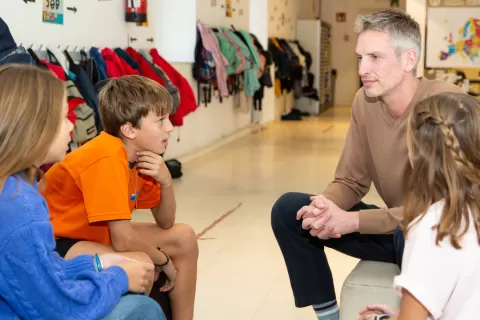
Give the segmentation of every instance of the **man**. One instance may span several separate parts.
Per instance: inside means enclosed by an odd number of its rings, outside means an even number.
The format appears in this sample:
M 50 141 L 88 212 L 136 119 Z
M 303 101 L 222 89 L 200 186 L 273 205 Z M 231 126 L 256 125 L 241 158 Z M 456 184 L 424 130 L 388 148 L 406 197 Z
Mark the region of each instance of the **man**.
M 359 62 L 359 72 L 363 86 L 357 93 L 352 106 L 352 117 L 343 151 L 335 173 L 334 181 L 318 196 L 298 193 L 288 193 L 281 196 L 272 208 L 272 227 L 286 263 L 297 307 L 313 306 L 319 320 L 336 320 L 339 316 L 331 271 L 324 252 L 325 246 L 360 259 L 401 264 L 402 248 L 397 248 L 393 232 L 402 219 L 403 176 L 408 163 L 406 140 L 406 127 L 409 114 L 416 102 L 435 93 L 450 91 L 462 91 L 459 87 L 443 82 L 417 78 L 416 71 L 420 55 L 421 37 L 418 23 L 402 11 L 386 10 L 358 18 L 356 25 L 358 36 L 356 51 Z M 361 200 L 368 192 L 372 182 L 388 208 L 381 208 L 365 204 Z M 400 232 L 397 236 L 402 242 L 403 238 Z

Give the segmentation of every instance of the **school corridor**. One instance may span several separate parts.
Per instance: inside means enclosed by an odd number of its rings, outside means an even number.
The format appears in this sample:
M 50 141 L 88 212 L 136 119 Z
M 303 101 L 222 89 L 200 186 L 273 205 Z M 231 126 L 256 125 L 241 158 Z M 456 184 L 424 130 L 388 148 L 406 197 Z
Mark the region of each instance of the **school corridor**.
M 177 221 L 190 224 L 199 235 L 200 252 L 195 320 L 264 320 L 268 319 L 285 320 L 312 320 L 315 316 L 311 308 L 295 309 L 285 264 L 270 227 L 270 210 L 276 199 L 285 192 L 292 191 L 311 193 L 320 193 L 332 179 L 348 127 L 351 108 L 335 106 L 317 117 L 307 118 L 303 121 L 277 122 L 269 125 L 259 132 L 249 135 L 184 164 L 184 177 L 174 182 L 177 202 Z M 333 272 L 338 296 L 344 279 L 356 264 L 357 260 L 327 249 Z M 150 213 L 138 211 L 134 215 L 135 221 L 153 221 Z M 381 205 L 381 200 L 373 188 L 364 201 Z

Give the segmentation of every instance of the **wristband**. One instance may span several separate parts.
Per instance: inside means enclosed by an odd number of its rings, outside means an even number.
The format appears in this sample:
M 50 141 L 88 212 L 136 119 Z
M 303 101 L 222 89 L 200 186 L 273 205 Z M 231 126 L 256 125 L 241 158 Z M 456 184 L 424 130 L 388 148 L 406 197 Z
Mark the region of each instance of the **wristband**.
M 98 254 L 95 254 L 94 257 L 94 265 L 95 269 L 97 272 L 101 272 L 103 269 L 103 265 L 100 259 Z
M 169 265 L 167 264 L 171 261 L 170 260 L 169 256 L 158 247 L 156 248 L 165 255 L 166 259 L 167 259 L 165 263 L 161 265 L 159 265 L 159 267 L 163 267 L 167 265 Z
M 385 314 L 381 315 L 377 315 L 375 318 L 375 320 L 383 320 L 390 319 L 390 316 L 388 314 Z

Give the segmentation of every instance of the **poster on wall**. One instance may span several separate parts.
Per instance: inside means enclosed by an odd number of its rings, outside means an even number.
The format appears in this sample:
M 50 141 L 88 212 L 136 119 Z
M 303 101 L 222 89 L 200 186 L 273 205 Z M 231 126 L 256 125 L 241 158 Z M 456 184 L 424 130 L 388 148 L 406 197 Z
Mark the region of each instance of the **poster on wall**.
M 430 7 L 427 12 L 426 59 L 426 68 L 449 68 L 480 67 L 480 8 L 464 8 Z
M 226 0 L 225 9 L 226 7 L 226 17 L 232 18 L 233 17 L 233 13 L 232 0 Z
M 444 7 L 442 6 L 451 7 L 472 6 L 476 6 L 480 5 L 480 0 L 428 0 L 427 5 L 427 6 L 432 7 Z
M 42 9 L 43 22 L 63 25 L 64 21 L 64 0 L 43 0 L 43 11 Z

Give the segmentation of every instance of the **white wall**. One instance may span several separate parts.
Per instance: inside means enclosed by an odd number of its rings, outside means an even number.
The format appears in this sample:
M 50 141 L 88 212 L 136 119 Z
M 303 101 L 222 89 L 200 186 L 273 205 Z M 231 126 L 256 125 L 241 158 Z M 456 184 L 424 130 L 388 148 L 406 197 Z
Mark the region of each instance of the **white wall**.
M 127 34 L 137 37 L 138 41 L 133 46 L 149 46 L 146 39 L 154 35 L 153 29 L 138 27 L 133 24 L 124 23 L 124 1 L 80 1 L 65 1 L 65 6 L 74 6 L 79 10 L 75 13 L 64 8 L 64 25 L 58 25 L 42 22 L 42 0 L 26 4 L 22 1 L 4 1 L 0 15 L 7 23 L 13 36 L 17 43 L 29 44 L 33 43 L 38 44 L 81 46 L 113 47 L 118 46 L 125 47 L 127 43 Z
M 412 16 L 420 25 L 422 43 L 421 41 L 421 52 L 420 59 L 417 70 L 417 76 L 424 76 L 424 67 L 425 45 L 426 19 L 426 10 L 427 0 L 407 0 L 406 5 L 406 12 Z
M 354 22 L 359 14 L 363 14 L 370 13 L 390 7 L 390 0 L 325 0 L 321 2 L 321 20 L 331 24 L 332 28 L 332 68 L 337 69 L 337 75 L 335 97 L 335 103 L 341 105 L 351 105 L 356 92 L 359 88 L 359 80 L 355 50 L 357 37 L 354 31 Z M 336 22 L 336 12 L 346 12 L 346 22 Z M 405 9 L 406 0 L 400 0 L 400 8 Z M 348 36 L 348 40 L 344 39 Z
M 175 48 L 180 47 L 193 52 L 192 38 L 186 37 L 169 37 L 169 44 L 165 36 L 165 25 L 160 22 L 173 17 L 179 20 L 190 16 L 190 23 L 184 23 L 185 30 L 179 33 L 177 26 L 169 28 L 172 34 L 190 34 L 192 25 L 194 28 L 196 23 L 191 21 L 195 16 L 203 22 L 213 26 L 228 26 L 233 23 L 237 29 L 250 30 L 250 1 L 233 2 L 236 9 L 232 18 L 226 18 L 220 7 L 222 1 L 217 1 L 217 7 L 212 8 L 209 0 L 197 0 L 195 9 L 194 0 L 174 0 L 178 2 L 189 1 L 192 6 L 174 6 L 167 0 L 160 1 L 154 0 L 149 1 L 149 27 L 139 27 L 134 24 L 124 22 L 124 1 L 115 0 L 109 1 L 89 1 L 71 0 L 65 1 L 65 5 L 77 7 L 77 13 L 65 10 L 64 25 L 53 25 L 42 22 L 42 1 L 26 4 L 20 1 L 8 1 L 2 8 L 0 15 L 7 23 L 17 43 L 25 45 L 35 44 L 34 49 L 40 44 L 61 45 L 63 50 L 68 44 L 71 48 L 76 46 L 123 47 L 128 46 L 127 35 L 139 39 L 130 46 L 139 49 L 150 48 L 155 45 L 159 51 L 171 55 Z M 226 98 L 220 104 L 215 96 L 206 109 L 203 105 L 184 119 L 184 124 L 173 135 L 165 157 L 170 158 L 176 157 L 196 151 L 249 126 L 252 118 L 251 111 L 252 101 L 243 95 L 241 108 L 235 109 L 231 98 Z M 171 63 L 189 82 L 196 93 L 197 86 L 191 75 L 191 63 Z M 272 88 L 265 93 L 264 104 L 272 106 Z M 269 110 L 271 114 L 263 117 L 263 122 L 273 120 L 273 110 Z M 152 36 L 155 40 L 154 45 L 146 41 Z M 188 61 L 189 53 L 179 61 Z M 172 46 L 173 50 L 166 50 L 164 46 Z M 188 10 L 196 10 L 195 14 L 187 13 Z M 176 141 L 180 130 L 180 142 Z M 169 10 L 164 10 L 168 4 Z M 241 16 L 239 10 L 244 10 Z

